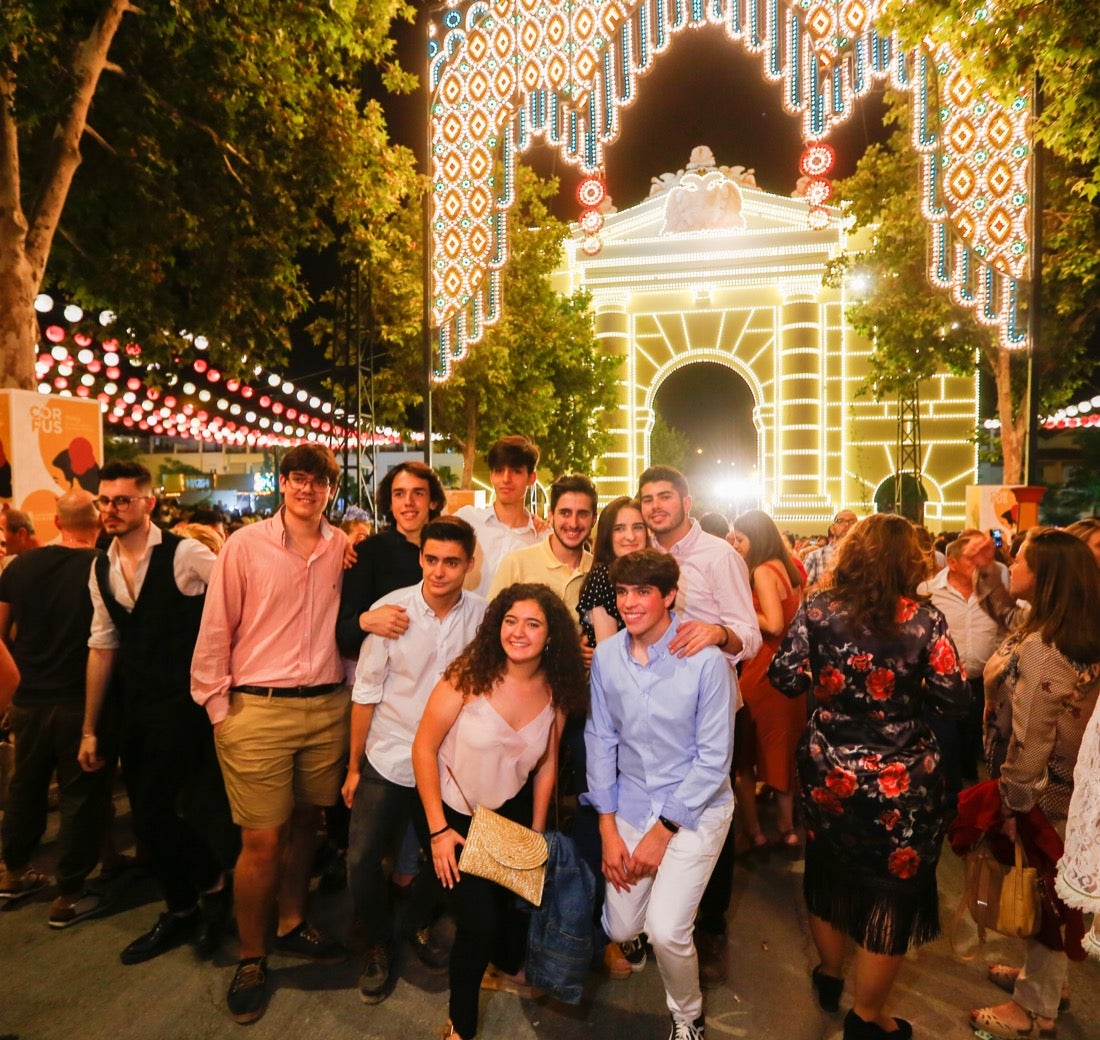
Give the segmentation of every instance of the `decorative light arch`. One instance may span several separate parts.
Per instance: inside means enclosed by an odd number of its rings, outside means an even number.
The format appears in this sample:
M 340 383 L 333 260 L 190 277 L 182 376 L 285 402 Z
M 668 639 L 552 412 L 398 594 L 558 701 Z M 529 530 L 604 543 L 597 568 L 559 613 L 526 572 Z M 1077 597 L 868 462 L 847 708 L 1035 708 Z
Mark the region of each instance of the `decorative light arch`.
M 432 22 L 429 55 L 431 178 L 431 303 L 437 378 L 442 380 L 500 314 L 500 272 L 508 260 L 506 215 L 513 202 L 515 160 L 539 137 L 560 148 L 563 157 L 589 175 L 602 168 L 603 148 L 618 137 L 620 110 L 635 100 L 637 77 L 647 72 L 679 31 L 715 25 L 761 60 L 764 77 L 781 85 L 783 107 L 801 117 L 805 141 L 820 141 L 851 115 L 855 102 L 881 80 L 913 98 L 912 142 L 922 157 L 922 205 L 930 228 L 929 277 L 984 323 L 997 329 L 1005 347 L 1023 347 L 1027 337 L 1018 313 L 1019 281 L 1027 270 L 1030 145 L 1026 130 L 1030 104 L 1023 92 L 1006 108 L 961 72 L 947 43 L 926 39 L 913 48 L 876 29 L 885 0 L 450 0 L 439 24 Z

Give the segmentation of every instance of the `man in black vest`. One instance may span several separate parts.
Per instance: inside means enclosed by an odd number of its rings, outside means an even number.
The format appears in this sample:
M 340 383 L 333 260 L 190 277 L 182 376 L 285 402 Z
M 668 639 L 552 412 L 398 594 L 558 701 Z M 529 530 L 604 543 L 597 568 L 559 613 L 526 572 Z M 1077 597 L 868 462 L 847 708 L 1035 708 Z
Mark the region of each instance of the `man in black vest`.
M 186 787 L 199 785 L 213 803 L 203 807 L 202 818 L 217 821 L 229 813 L 223 786 L 210 780 L 218 771 L 208 720 L 190 695 L 190 665 L 214 555 L 202 543 L 161 531 L 150 522 L 155 503 L 149 471 L 140 463 L 119 461 L 103 466 L 97 502 L 106 534 L 114 536 L 107 553 L 92 569 L 90 584 L 93 614 L 89 647 L 85 712 L 79 759 L 89 772 L 105 765 L 98 752 L 97 725 L 116 657 L 123 689 L 120 752 L 136 837 L 147 849 L 168 906 L 155 925 L 120 952 L 123 963 L 136 965 L 194 938 L 200 955 L 211 956 L 219 945 L 228 920 L 230 893 L 223 870 L 207 836 L 179 814 L 176 803 Z
M 85 881 L 100 858 L 100 841 L 107 815 L 110 775 L 106 770 L 88 774 L 76 761 L 82 732 L 88 635 L 93 610 L 88 592 L 88 572 L 98 553 L 94 546 L 101 527 L 92 494 L 78 487 L 58 499 L 56 520 L 61 542 L 19 554 L 0 576 L 0 637 L 10 643 L 22 676 L 11 711 L 16 741 L 15 767 L 8 804 L 0 829 L 7 870 L 0 875 L 0 897 L 18 898 L 45 886 L 49 879 L 30 867 L 32 856 L 46 828 L 48 790 L 54 770 L 58 776 L 60 820 L 56 877 L 59 893 L 48 918 L 51 928 L 64 928 L 102 912 L 106 904 L 102 893 L 85 887 Z

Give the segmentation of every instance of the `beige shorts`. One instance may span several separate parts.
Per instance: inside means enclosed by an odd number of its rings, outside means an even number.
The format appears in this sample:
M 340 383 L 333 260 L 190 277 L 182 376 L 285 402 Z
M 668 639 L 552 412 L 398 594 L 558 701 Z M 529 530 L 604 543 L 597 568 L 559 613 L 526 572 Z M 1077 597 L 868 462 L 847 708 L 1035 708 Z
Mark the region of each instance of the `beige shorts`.
M 322 806 L 333 804 L 339 796 L 348 749 L 350 701 L 348 688 L 343 686 L 332 693 L 315 697 L 283 698 L 231 692 L 227 717 L 215 728 L 215 744 L 234 821 L 244 828 L 263 829 L 280 826 L 289 819 L 295 804 Z

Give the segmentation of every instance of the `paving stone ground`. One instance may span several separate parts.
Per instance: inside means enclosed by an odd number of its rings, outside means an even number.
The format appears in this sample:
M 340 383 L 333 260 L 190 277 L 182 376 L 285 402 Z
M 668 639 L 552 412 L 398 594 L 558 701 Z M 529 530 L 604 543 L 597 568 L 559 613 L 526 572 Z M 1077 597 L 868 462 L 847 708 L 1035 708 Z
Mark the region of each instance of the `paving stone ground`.
M 58 932 L 46 926 L 52 891 L 0 912 L 0 1040 L 289 1040 L 410 1040 L 436 1037 L 446 1018 L 446 975 L 426 972 L 406 948 L 401 978 L 389 1000 L 368 1008 L 357 994 L 358 958 L 340 967 L 318 966 L 272 957 L 270 965 L 274 989 L 265 1018 L 245 1028 L 229 1020 L 224 1002 L 236 955 L 230 942 L 213 963 L 200 963 L 186 946 L 140 966 L 125 967 L 118 960 L 118 951 L 152 924 L 161 908 L 153 882 L 138 879 L 116 885 L 111 913 Z M 730 973 L 727 983 L 705 995 L 709 1040 L 840 1040 L 842 1016 L 820 1013 L 810 991 L 809 972 L 815 961 L 800 893 L 802 862 L 774 853 L 766 861 L 738 858 L 730 916 Z M 621 983 L 594 974 L 583 1007 L 575 1008 L 500 992 L 483 992 L 479 1037 L 489 1040 L 664 1040 L 670 1032 L 659 975 L 652 959 L 644 971 Z M 986 962 L 1019 960 L 1022 944 L 996 937 L 968 964 L 955 957 L 946 936 L 908 956 L 897 985 L 893 1010 L 913 1022 L 917 1040 L 969 1040 L 968 1009 L 1002 1001 L 1001 992 L 984 979 Z M 1058 1020 L 1058 1040 L 1100 1040 L 1100 962 L 1071 965 L 1072 1009 Z M 352 924 L 348 893 L 316 894 L 314 918 L 321 927 L 344 938 Z M 948 850 L 940 866 L 942 915 L 949 925 L 961 891 L 960 863 Z M 56 818 L 53 814 L 39 866 L 50 869 Z M 120 796 L 116 826 L 125 835 L 127 806 Z M 970 945 L 974 933 L 966 928 L 964 945 Z M 850 990 L 841 1007 L 850 1006 Z

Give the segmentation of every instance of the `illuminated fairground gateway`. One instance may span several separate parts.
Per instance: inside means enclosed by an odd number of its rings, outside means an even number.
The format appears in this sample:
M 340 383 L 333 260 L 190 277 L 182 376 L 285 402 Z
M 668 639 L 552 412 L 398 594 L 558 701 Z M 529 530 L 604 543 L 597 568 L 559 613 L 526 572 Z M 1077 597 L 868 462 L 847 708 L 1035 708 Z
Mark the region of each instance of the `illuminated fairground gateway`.
M 760 429 L 780 427 L 779 441 L 762 446 L 761 457 L 774 465 L 768 495 L 783 518 L 820 517 L 834 503 L 861 500 L 860 462 L 842 454 L 841 444 L 861 444 L 861 454 L 891 439 L 871 426 L 852 432 L 853 414 L 842 404 L 856 356 L 844 342 L 840 299 L 822 296 L 811 276 L 842 235 L 828 209 L 832 152 L 824 141 L 876 84 L 885 82 L 912 98 L 912 145 L 921 157 L 921 207 L 929 229 L 928 278 L 996 332 L 1006 349 L 1028 347 L 1028 332 L 1020 312 L 1021 284 L 1031 262 L 1029 100 L 1023 89 L 1003 102 L 962 72 L 947 40 L 904 41 L 880 27 L 886 0 L 444 0 L 430 21 L 429 53 L 431 194 L 426 337 L 436 378 L 443 381 L 501 313 L 500 274 L 507 261 L 507 213 L 512 204 L 514 163 L 537 138 L 553 146 L 585 175 L 579 193 L 584 254 L 598 257 L 609 239 L 601 210 L 603 149 L 618 137 L 621 110 L 637 98 L 637 80 L 656 64 L 679 33 L 709 27 L 724 32 L 732 45 L 759 59 L 763 76 L 775 84 L 785 110 L 799 117 L 806 146 L 801 165 L 805 195 L 797 207 L 746 194 L 745 204 L 753 219 L 738 242 L 785 232 L 804 259 L 785 275 L 775 249 L 767 287 L 774 299 L 750 298 L 749 274 L 735 274 L 739 252 L 705 237 L 692 242 L 691 261 L 706 260 L 726 275 L 731 303 L 712 304 L 714 316 L 734 314 L 734 300 L 747 318 L 736 352 L 726 345 L 737 337 L 719 322 L 726 363 L 741 365 L 757 395 Z M 931 520 L 954 521 L 953 488 L 972 477 L 973 460 L 959 443 L 959 464 L 926 467 Z M 615 329 L 608 296 L 600 320 L 604 337 L 634 335 L 631 359 L 641 350 L 643 330 L 625 302 Z M 774 350 L 777 364 L 767 379 L 755 366 L 747 337 L 760 335 L 758 350 Z M 828 428 L 847 430 L 836 445 L 822 435 L 794 445 L 788 438 Z M 645 445 L 623 446 L 621 488 Z M 638 209 L 638 242 L 646 242 L 647 208 Z M 690 336 L 684 349 L 699 350 L 707 337 Z M 773 347 L 765 344 L 758 320 L 773 330 Z M 811 384 L 836 380 L 837 395 Z M 626 214 L 613 225 L 632 235 Z M 670 252 L 654 265 L 678 263 Z M 702 270 L 691 271 L 692 282 L 704 281 Z M 935 393 L 925 410 L 937 415 Z M 689 310 L 704 321 L 705 308 Z M 632 386 L 646 385 L 634 372 Z
M 827 206 L 828 224 L 818 231 L 807 228 L 805 199 L 778 196 L 759 189 L 741 167 L 717 167 L 709 148 L 695 148 L 686 169 L 654 179 L 651 196 L 641 204 L 604 216 L 601 251 L 588 256 L 582 228 L 566 244 L 566 258 L 557 287 L 564 292 L 583 287 L 592 293 L 596 329 L 603 350 L 621 358 L 619 407 L 605 422 L 615 435 L 599 482 L 601 498 L 636 492 L 638 475 L 650 461 L 655 398 L 664 380 L 682 367 L 703 361 L 725 366 L 744 379 L 752 393 L 761 504 L 781 525 L 808 532 L 824 530 L 838 508 L 872 509 L 876 491 L 896 473 L 897 400 L 879 403 L 854 393 L 866 374 L 870 344 L 847 327 L 843 314 L 853 287 L 832 290 L 821 285 L 825 263 L 849 244 L 840 211 Z M 976 482 L 975 430 L 977 420 L 976 379 L 944 375 L 920 383 L 920 425 L 927 522 L 932 529 L 964 527 L 965 486 Z

